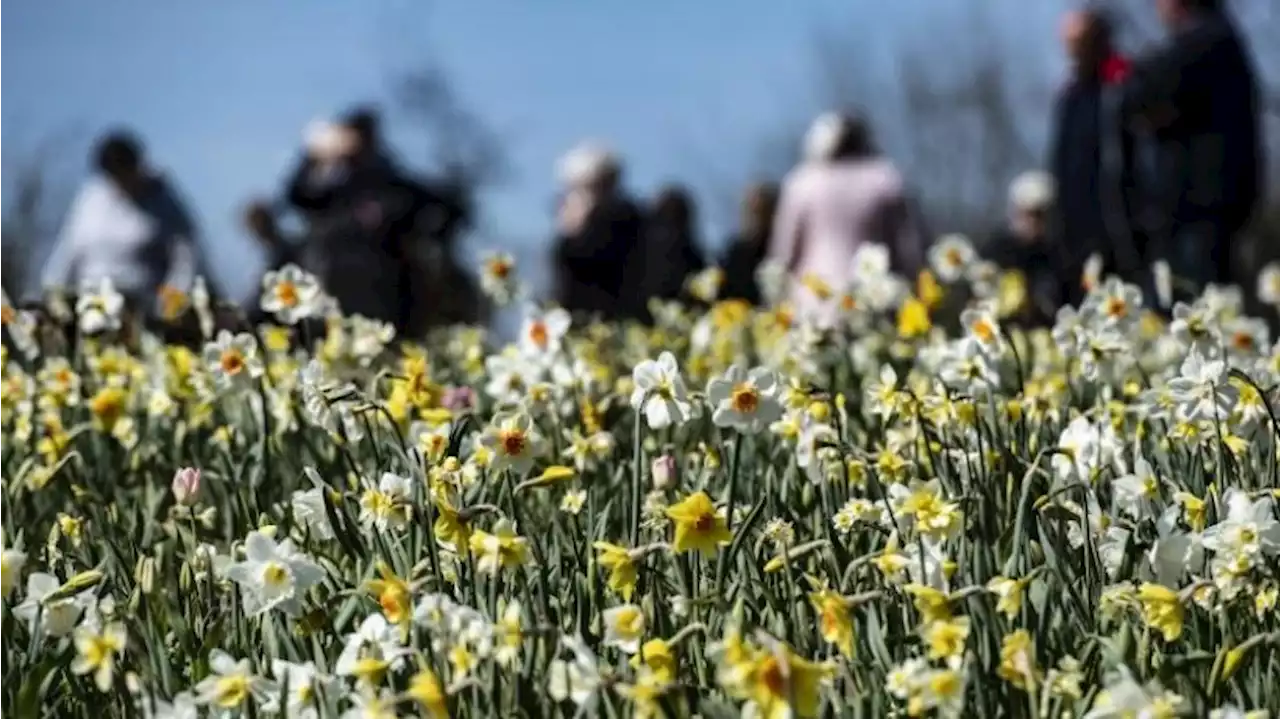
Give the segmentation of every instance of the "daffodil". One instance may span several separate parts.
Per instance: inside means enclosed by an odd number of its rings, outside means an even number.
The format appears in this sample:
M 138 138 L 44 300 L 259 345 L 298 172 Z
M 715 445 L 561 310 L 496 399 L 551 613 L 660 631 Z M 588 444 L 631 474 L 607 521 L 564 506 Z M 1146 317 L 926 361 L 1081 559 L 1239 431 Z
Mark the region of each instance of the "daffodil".
M 397 575 L 389 565 L 380 560 L 375 564 L 380 578 L 370 580 L 365 583 L 365 589 L 375 597 L 387 621 L 396 625 L 406 625 L 412 617 L 412 594 L 409 584 Z
M 1033 691 L 1039 681 L 1039 674 L 1035 664 L 1035 649 L 1029 633 L 1023 628 L 1003 637 L 1001 647 L 1001 662 L 998 669 L 998 675 L 1016 687 L 1025 691 Z
M 986 589 L 997 596 L 997 603 L 996 610 L 1005 614 L 1006 618 L 1012 621 L 1021 609 L 1027 579 L 1017 580 L 1001 576 L 997 576 L 988 581 Z
M 743 711 L 765 719 L 786 719 L 792 717 L 816 717 L 821 703 L 821 690 L 832 674 L 832 668 L 828 664 L 811 662 L 796 655 L 789 647 L 780 644 L 772 651 L 760 650 L 752 660 L 745 685 L 748 708 Z
M 1153 583 L 1144 583 L 1138 588 L 1137 599 L 1141 606 L 1143 619 L 1146 624 L 1160 632 L 1166 642 L 1176 641 L 1181 635 L 1183 630 L 1184 610 L 1180 597 L 1175 590 Z
M 259 703 L 268 699 L 273 689 L 270 682 L 254 673 L 248 659 L 236 659 L 224 651 L 216 648 L 210 656 L 209 666 L 212 673 L 195 685 L 196 703 L 204 705 L 208 705 L 222 711 L 243 710 L 252 702 Z
M 643 610 L 637 605 L 627 604 L 604 610 L 603 619 L 605 632 L 604 645 L 613 646 L 628 654 L 635 654 L 640 649 L 640 642 L 646 627 L 646 620 Z
M 823 639 L 838 648 L 845 657 L 852 659 L 854 651 L 854 629 L 848 601 L 837 592 L 825 588 L 809 594 L 809 599 L 818 615 L 818 628 Z
M 669 642 L 660 638 L 656 638 L 647 641 L 642 644 L 638 653 L 631 658 L 630 663 L 632 667 L 638 669 L 645 667 L 658 678 L 666 682 L 674 681 L 677 673 L 677 660 L 673 648 Z
M 593 546 L 599 553 L 597 561 L 601 566 L 609 571 L 607 586 L 626 601 L 630 601 L 635 588 L 638 575 L 638 569 L 629 549 L 621 546 L 601 541 L 596 541 Z
M 469 538 L 470 551 L 477 556 L 477 571 L 481 573 L 496 574 L 500 569 L 518 566 L 526 561 L 528 552 L 527 544 L 528 540 L 518 535 L 514 523 L 505 518 L 498 521 L 492 534 L 478 530 L 474 531 Z
M 430 668 L 422 668 L 410 680 L 407 696 L 417 703 L 420 708 L 428 719 L 448 719 L 449 715 L 448 711 L 447 696 L 437 675 Z
M 122 623 L 115 622 L 98 629 L 91 627 L 82 627 L 76 630 L 74 640 L 77 656 L 72 662 L 71 669 L 74 674 L 81 675 L 92 673 L 95 685 L 102 692 L 110 691 L 114 676 L 117 657 L 124 652 L 127 644 L 127 633 Z
M 710 498 L 703 492 L 696 492 L 678 503 L 667 508 L 665 513 L 675 526 L 675 535 L 672 548 L 677 552 L 698 551 L 706 555 L 715 553 L 721 545 L 727 544 L 732 538 L 725 519 L 715 508 Z

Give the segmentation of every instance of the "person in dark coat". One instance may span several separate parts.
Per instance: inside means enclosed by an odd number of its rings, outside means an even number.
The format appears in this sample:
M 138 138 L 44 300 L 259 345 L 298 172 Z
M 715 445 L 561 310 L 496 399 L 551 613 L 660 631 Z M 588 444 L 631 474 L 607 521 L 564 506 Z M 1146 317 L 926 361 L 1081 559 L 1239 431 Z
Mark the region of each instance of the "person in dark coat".
M 1027 172 L 1015 179 L 1009 190 L 1009 221 L 1007 226 L 993 237 L 984 249 L 984 256 L 1003 269 L 1016 271 L 1022 275 L 1027 293 L 1027 300 L 1015 321 L 1034 326 L 1051 324 L 1059 305 L 1062 279 L 1058 276 L 1055 253 L 1049 235 L 1049 225 L 1055 199 L 1055 187 L 1052 177 L 1043 172 Z
M 643 231 L 643 217 L 639 209 L 621 190 L 621 167 L 611 152 L 591 145 L 585 145 L 572 151 L 562 163 L 561 173 L 569 187 L 561 200 L 558 214 L 559 226 L 554 245 L 555 296 L 558 303 L 570 312 L 612 319 L 640 317 L 645 309 L 634 296 L 624 294 L 624 280 Z
M 646 219 L 643 237 L 636 259 L 629 264 L 626 283 L 628 297 L 623 301 L 638 306 L 639 317 L 647 321 L 650 317 L 648 302 L 653 299 L 668 300 L 686 298 L 685 287 L 687 280 L 706 266 L 696 235 L 696 210 L 694 202 L 687 190 L 677 185 L 670 185 L 660 190 Z
M 319 277 L 328 292 L 336 298 L 343 312 L 392 323 L 402 333 L 407 327 L 412 305 L 410 290 L 413 276 L 408 247 L 424 209 L 438 204 L 432 191 L 400 171 L 381 145 L 376 114 L 364 109 L 349 116 L 343 123 L 323 127 L 310 138 L 307 155 L 301 160 L 288 185 L 287 199 L 308 220 L 307 267 Z
M 1126 113 L 1153 134 L 1156 146 L 1152 193 L 1153 236 L 1158 244 L 1152 254 L 1169 262 L 1174 276 L 1189 290 L 1197 290 L 1207 283 L 1228 283 L 1232 280 L 1231 259 L 1232 239 L 1246 226 L 1263 194 L 1263 144 L 1260 137 L 1260 95 L 1254 68 L 1238 31 L 1218 0 L 1158 0 L 1158 9 L 1170 35 L 1163 45 L 1135 65 L 1133 76 L 1126 86 Z
M 730 239 L 720 263 L 724 276 L 724 282 L 720 294 L 721 299 L 740 299 L 758 306 L 762 300 L 761 291 L 756 278 L 757 269 L 766 257 L 773 228 L 773 218 L 776 213 L 779 193 L 778 185 L 770 183 L 758 183 L 749 187 L 745 196 L 742 209 L 741 227 Z
M 1142 237 L 1132 221 L 1141 198 L 1137 195 L 1136 165 L 1137 139 L 1124 122 L 1121 112 L 1122 86 L 1131 64 L 1114 50 L 1110 23 L 1099 12 L 1086 10 L 1069 13 L 1063 24 L 1063 42 L 1072 67 L 1072 75 L 1058 97 L 1054 112 L 1049 164 L 1057 190 L 1057 202 L 1053 228 L 1060 256 L 1058 260 L 1068 302 L 1078 303 L 1084 294 L 1079 279 L 1088 256 L 1100 254 L 1106 271 L 1132 282 L 1141 282 L 1146 270 Z

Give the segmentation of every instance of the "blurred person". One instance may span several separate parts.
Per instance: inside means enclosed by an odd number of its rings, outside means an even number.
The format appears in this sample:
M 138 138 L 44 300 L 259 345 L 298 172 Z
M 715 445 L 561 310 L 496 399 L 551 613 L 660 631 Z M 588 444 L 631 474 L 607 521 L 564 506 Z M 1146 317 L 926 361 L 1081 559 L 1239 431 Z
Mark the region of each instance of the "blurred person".
M 1165 259 L 1183 288 L 1193 293 L 1208 283 L 1231 283 L 1233 238 L 1246 226 L 1264 193 L 1263 146 L 1260 135 L 1261 101 L 1257 78 L 1249 54 L 1231 17 L 1218 0 L 1156 0 L 1157 10 L 1169 33 L 1165 43 L 1135 64 L 1132 80 L 1126 84 L 1126 112 L 1153 135 L 1156 145 L 1152 211 L 1154 247 L 1150 259 Z
M 634 293 L 624 293 L 628 264 L 633 261 L 643 230 L 644 222 L 640 210 L 622 189 L 622 167 L 612 152 L 598 145 L 586 143 L 574 149 L 561 160 L 560 174 L 567 187 L 558 207 L 558 224 L 553 253 L 556 301 L 564 308 L 575 313 L 600 315 L 605 318 L 641 318 L 646 310 L 643 298 Z
M 720 264 L 724 274 L 724 282 L 720 295 L 724 299 L 739 299 L 758 305 L 762 300 L 761 291 L 756 278 L 756 271 L 767 255 L 768 247 L 778 203 L 778 186 L 771 183 L 756 183 L 748 188 L 743 201 L 740 228 L 729 240 Z
M 659 191 L 645 219 L 642 240 L 627 268 L 624 302 L 636 302 L 639 306 L 638 312 L 642 318 L 649 319 L 648 302 L 652 299 L 670 300 L 684 297 L 685 284 L 690 277 L 705 268 L 706 264 L 697 236 L 696 206 L 689 192 L 684 187 L 669 184 Z
M 910 276 L 923 265 L 923 243 L 912 215 L 904 179 L 896 167 L 875 149 L 866 123 L 859 118 L 833 114 L 820 116 L 806 137 L 805 160 L 783 183 L 768 256 L 785 266 L 793 277 L 807 281 L 796 284 L 791 297 L 800 310 L 824 322 L 832 319 L 838 310 L 835 303 L 813 291 L 813 279 L 834 293 L 843 293 L 854 280 L 852 259 L 857 248 L 865 243 L 879 243 L 888 248 L 894 270 Z
M 1045 172 L 1031 171 L 1022 174 L 1011 183 L 1009 191 L 1009 217 L 1007 226 L 991 240 L 984 253 L 986 258 L 1006 270 L 1018 271 L 1027 291 L 1027 301 L 1020 319 L 1031 324 L 1045 324 L 1051 322 L 1059 305 L 1063 279 L 1059 276 L 1057 250 L 1049 240 L 1049 225 L 1055 201 L 1056 189 L 1052 176 Z
M 1131 282 L 1138 282 L 1145 268 L 1142 243 L 1133 221 L 1139 199 L 1135 171 L 1136 137 L 1126 128 L 1121 112 L 1122 84 L 1131 67 L 1129 61 L 1114 50 L 1111 25 L 1105 16 L 1091 9 L 1068 12 L 1062 23 L 1062 42 L 1071 67 L 1071 76 L 1057 98 L 1052 121 L 1050 157 L 1049 162 L 1058 193 L 1054 229 L 1060 250 L 1061 272 L 1071 303 L 1079 303 L 1084 292 L 1080 279 L 1087 258 L 1095 253 L 1102 257 L 1106 272 L 1116 274 Z
M 101 138 L 92 152 L 92 174 L 73 201 L 60 234 L 43 269 L 41 285 L 47 289 L 58 287 L 74 291 L 109 280 L 132 311 L 150 314 L 158 310 L 160 290 L 167 287 L 189 293 L 202 261 L 195 237 L 196 229 L 188 210 L 166 178 L 146 164 L 143 144 L 129 131 L 114 131 Z
M 285 195 L 307 220 L 306 266 L 319 277 L 327 292 L 335 298 L 343 312 L 392 323 L 401 334 L 407 329 L 413 302 L 411 292 L 414 271 L 410 245 L 416 236 L 422 211 L 437 201 L 426 187 L 399 171 L 382 144 L 377 113 L 363 108 L 351 113 L 341 122 L 315 125 L 308 135 L 307 150 L 291 177 Z

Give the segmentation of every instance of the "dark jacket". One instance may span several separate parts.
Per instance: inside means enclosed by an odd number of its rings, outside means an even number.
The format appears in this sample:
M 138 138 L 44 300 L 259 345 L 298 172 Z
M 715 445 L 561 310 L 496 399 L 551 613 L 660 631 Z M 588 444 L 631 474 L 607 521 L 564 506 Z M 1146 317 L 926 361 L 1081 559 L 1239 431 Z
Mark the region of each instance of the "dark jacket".
M 429 188 L 401 173 L 383 157 L 376 154 L 357 163 L 322 173 L 310 159 L 303 159 L 288 185 L 287 196 L 291 204 L 302 212 L 307 221 L 306 266 L 320 278 L 327 291 L 337 299 L 343 311 L 393 323 L 400 330 L 406 328 L 411 301 L 409 294 L 411 278 L 408 243 L 414 239 L 422 211 L 439 203 Z
M 762 298 L 756 275 L 757 270 L 767 255 L 768 235 L 755 235 L 743 233 L 731 237 L 720 263 L 720 267 L 724 273 L 724 282 L 720 294 L 721 299 L 740 299 L 755 305 L 761 304 Z
M 632 315 L 649 322 L 650 316 L 648 304 L 651 299 L 690 299 L 685 292 L 685 285 L 690 277 L 705 268 L 706 263 L 690 226 L 679 220 L 656 214 L 648 218 L 644 231 L 643 241 L 635 254 L 637 258 L 629 264 L 625 285 L 628 289 L 622 303 L 632 308 Z
M 1089 254 L 1100 253 L 1108 270 L 1130 279 L 1144 269 L 1142 236 L 1132 221 L 1141 200 L 1135 173 L 1136 138 L 1123 121 L 1121 110 L 1123 91 L 1120 82 L 1128 66 L 1121 58 L 1111 57 L 1093 74 L 1073 79 L 1062 91 L 1055 106 L 1050 163 L 1057 187 L 1057 204 L 1054 225 L 1054 239 L 1063 276 L 1076 278 Z
M 643 217 L 637 206 L 624 196 L 616 196 L 596 204 L 590 211 L 578 232 L 571 235 L 561 233 L 555 240 L 554 261 L 557 300 L 562 307 L 574 313 L 599 314 L 606 318 L 635 317 L 638 310 L 633 300 L 623 298 L 624 280 L 643 231 Z
M 1130 119 L 1151 131 L 1157 145 L 1151 195 L 1154 236 L 1160 244 L 1159 254 L 1181 262 L 1189 273 L 1198 271 L 1206 260 L 1215 266 L 1202 280 L 1229 281 L 1230 240 L 1248 221 L 1263 193 L 1263 144 L 1260 137 L 1260 97 L 1255 72 L 1236 27 L 1223 12 L 1204 12 L 1136 65 L 1131 82 L 1126 83 L 1125 110 Z M 1195 250 L 1177 246 L 1188 243 L 1203 245 Z

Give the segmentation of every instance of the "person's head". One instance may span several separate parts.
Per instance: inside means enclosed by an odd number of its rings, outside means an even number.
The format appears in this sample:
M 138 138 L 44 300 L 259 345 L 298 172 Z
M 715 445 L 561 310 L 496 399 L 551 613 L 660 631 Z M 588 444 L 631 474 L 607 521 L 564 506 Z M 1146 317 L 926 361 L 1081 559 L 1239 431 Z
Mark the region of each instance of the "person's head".
M 1157 12 L 1163 24 L 1170 29 L 1176 29 L 1182 26 L 1198 13 L 1215 11 L 1221 8 L 1220 0 L 1156 0 Z
M 1071 11 L 1064 18 L 1061 31 L 1065 53 L 1077 73 L 1093 73 L 1112 50 L 1112 29 L 1109 19 L 1100 11 L 1093 9 Z
M 558 171 L 561 180 L 569 189 L 586 190 L 600 194 L 607 194 L 612 192 L 620 185 L 622 168 L 617 156 L 605 146 L 594 142 L 586 142 L 575 147 L 560 160 Z
M 820 116 L 815 120 L 805 138 L 805 157 L 810 162 L 830 162 L 865 157 L 875 153 L 868 124 L 862 117 L 850 114 L 829 112 Z
M 653 207 L 653 213 L 656 219 L 666 227 L 686 233 L 691 232 L 695 221 L 695 206 L 691 195 L 683 186 L 673 184 L 663 187 L 656 196 Z
M 142 145 L 133 134 L 127 131 L 114 131 L 101 138 L 94 151 L 94 168 L 108 178 L 128 194 L 136 194 L 141 188 L 146 178 Z
M 751 236 L 758 236 L 767 235 L 772 225 L 778 203 L 779 191 L 778 186 L 773 183 L 754 183 L 748 187 L 744 196 L 741 210 L 742 214 L 741 221 L 744 234 Z
M 1056 200 L 1056 186 L 1052 176 L 1042 171 L 1029 171 L 1020 175 L 1011 183 L 1009 191 L 1009 202 L 1011 226 L 1015 234 L 1027 240 L 1038 240 L 1046 234 L 1049 214 Z
M 252 235 L 264 245 L 271 246 L 278 244 L 281 240 L 273 213 L 270 206 L 266 201 L 257 200 L 248 204 L 245 209 L 243 218 L 246 227 Z
M 374 108 L 365 106 L 357 108 L 346 115 L 342 124 L 349 128 L 352 132 L 357 144 L 355 151 L 357 154 L 372 150 L 376 150 L 380 147 L 381 137 L 381 123 L 378 111 Z

